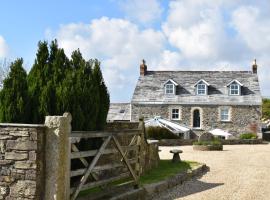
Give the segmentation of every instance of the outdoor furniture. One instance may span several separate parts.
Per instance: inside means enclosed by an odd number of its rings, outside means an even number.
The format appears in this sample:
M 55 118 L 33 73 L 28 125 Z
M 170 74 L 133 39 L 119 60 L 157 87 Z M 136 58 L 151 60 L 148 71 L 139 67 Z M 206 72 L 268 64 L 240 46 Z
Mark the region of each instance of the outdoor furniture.
M 169 153 L 173 153 L 173 157 L 172 162 L 175 163 L 181 162 L 181 160 L 179 154 L 183 152 L 183 151 L 178 149 L 174 149 L 169 151 L 171 152 Z

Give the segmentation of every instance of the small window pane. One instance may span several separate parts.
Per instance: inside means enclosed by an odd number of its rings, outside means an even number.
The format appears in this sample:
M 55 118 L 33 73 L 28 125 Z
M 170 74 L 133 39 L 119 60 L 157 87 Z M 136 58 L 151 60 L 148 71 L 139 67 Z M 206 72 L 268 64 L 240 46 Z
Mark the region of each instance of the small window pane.
M 197 94 L 200 95 L 205 95 L 206 93 L 206 85 L 204 84 L 198 84 L 197 87 Z
M 167 84 L 165 87 L 165 93 L 168 94 L 173 94 L 174 92 L 174 86 L 171 84 Z
M 179 119 L 179 109 L 172 109 L 172 119 Z
M 229 121 L 229 108 L 222 108 L 221 111 L 221 121 Z
M 237 84 L 231 84 L 230 87 L 230 94 L 233 95 L 239 95 L 239 85 Z

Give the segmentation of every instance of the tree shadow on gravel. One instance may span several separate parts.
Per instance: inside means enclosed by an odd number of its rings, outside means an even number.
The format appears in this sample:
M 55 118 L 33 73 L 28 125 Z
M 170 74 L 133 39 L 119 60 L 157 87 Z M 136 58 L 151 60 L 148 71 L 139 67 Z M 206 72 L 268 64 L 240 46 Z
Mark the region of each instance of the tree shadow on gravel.
M 167 198 L 172 200 L 172 199 L 184 197 L 190 195 L 197 193 L 199 193 L 203 191 L 211 189 L 225 184 L 223 183 L 209 183 L 203 182 L 199 180 L 195 179 L 191 179 L 193 180 L 188 181 L 182 185 L 177 187 L 177 190 L 179 190 L 175 196 Z

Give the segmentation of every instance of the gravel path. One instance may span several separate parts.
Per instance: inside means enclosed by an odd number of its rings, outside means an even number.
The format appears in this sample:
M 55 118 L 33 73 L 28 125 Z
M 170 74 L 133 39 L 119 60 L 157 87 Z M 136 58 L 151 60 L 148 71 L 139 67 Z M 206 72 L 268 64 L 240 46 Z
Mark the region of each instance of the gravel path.
M 209 151 L 205 152 L 199 151 L 193 151 L 191 146 L 175 147 L 184 150 L 180 157 L 185 160 L 192 160 L 205 163 L 210 167 L 210 171 L 199 179 L 195 179 L 188 181 L 182 185 L 177 186 L 159 195 L 154 199 L 163 199 L 170 200 L 174 199 L 193 200 L 270 200 L 270 144 L 266 145 L 224 145 L 224 151 Z M 160 147 L 161 150 L 160 155 L 161 159 L 171 159 L 172 155 L 168 151 L 174 147 Z

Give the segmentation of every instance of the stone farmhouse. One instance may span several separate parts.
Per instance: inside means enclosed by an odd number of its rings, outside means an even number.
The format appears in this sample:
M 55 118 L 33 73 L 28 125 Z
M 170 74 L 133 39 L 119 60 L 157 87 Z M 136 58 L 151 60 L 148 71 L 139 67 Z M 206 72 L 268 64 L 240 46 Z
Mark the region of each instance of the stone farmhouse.
M 235 135 L 247 132 L 257 132 L 258 136 L 261 137 L 261 109 L 262 101 L 257 72 L 257 65 L 255 60 L 250 71 L 148 71 L 144 60 L 140 67 L 140 74 L 130 105 L 124 104 L 113 104 L 112 107 L 109 112 L 108 120 L 119 121 L 125 120 L 138 121 L 141 115 L 146 119 L 152 118 L 158 116 L 177 122 L 190 128 L 197 135 L 215 128 L 226 130 Z

